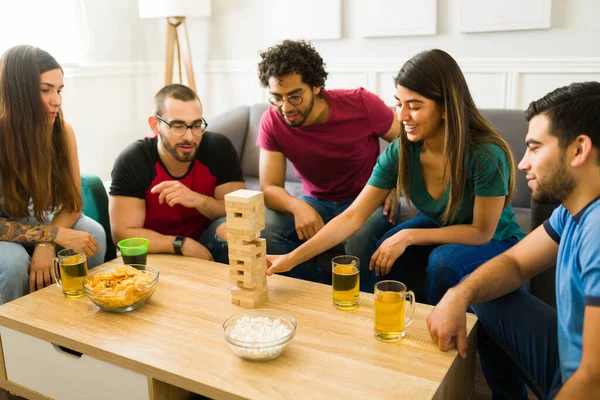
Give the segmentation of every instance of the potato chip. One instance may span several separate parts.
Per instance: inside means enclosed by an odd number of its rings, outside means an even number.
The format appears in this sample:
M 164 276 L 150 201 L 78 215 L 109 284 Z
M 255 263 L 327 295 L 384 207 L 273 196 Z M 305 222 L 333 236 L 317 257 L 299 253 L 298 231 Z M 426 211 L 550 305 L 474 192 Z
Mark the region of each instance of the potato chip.
M 92 275 L 87 278 L 84 284 L 87 288 L 95 293 L 89 293 L 95 301 L 106 307 L 113 308 L 124 308 L 132 305 L 147 297 L 152 291 L 152 282 L 155 278 L 154 274 L 138 270 L 130 266 L 124 265 L 115 268 L 109 271 L 97 273 Z

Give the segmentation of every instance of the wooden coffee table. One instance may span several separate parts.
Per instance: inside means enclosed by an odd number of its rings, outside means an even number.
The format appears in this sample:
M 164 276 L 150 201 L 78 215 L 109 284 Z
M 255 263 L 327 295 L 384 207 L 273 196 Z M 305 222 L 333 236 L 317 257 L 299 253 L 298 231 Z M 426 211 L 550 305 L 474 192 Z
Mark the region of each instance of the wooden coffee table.
M 296 318 L 298 325 L 295 337 L 282 357 L 266 362 L 245 361 L 234 354 L 224 340 L 221 327 L 227 317 L 243 309 L 230 303 L 229 266 L 179 256 L 150 255 L 147 262 L 160 270 L 160 279 L 156 292 L 147 304 L 131 313 L 115 314 L 101 311 L 86 298 L 66 299 L 58 287 L 51 286 L 0 307 L 0 387 L 32 399 L 64 398 L 83 399 L 186 399 L 194 393 L 217 399 L 336 398 L 469 399 L 473 390 L 476 337 L 476 318 L 470 314 L 467 319 L 469 349 L 466 361 L 459 358 L 456 351 L 440 352 L 429 338 L 425 320 L 431 308 L 417 303 L 415 322 L 407 329 L 407 336 L 399 342 L 390 344 L 375 340 L 373 333 L 373 295 L 361 293 L 361 306 L 355 311 L 339 311 L 332 306 L 331 287 L 280 276 L 269 277 L 269 301 L 263 306 L 287 312 Z M 119 259 L 107 264 L 121 264 Z

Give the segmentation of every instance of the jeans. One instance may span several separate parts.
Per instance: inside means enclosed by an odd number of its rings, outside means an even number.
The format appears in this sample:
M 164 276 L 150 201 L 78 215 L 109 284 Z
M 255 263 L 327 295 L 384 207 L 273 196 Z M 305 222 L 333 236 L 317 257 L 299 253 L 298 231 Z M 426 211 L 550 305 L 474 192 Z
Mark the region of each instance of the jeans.
M 376 276 L 373 270 L 373 279 L 375 283 L 381 280 L 397 280 L 403 282 L 411 281 L 415 276 L 422 275 L 423 269 L 426 269 L 426 279 L 427 303 L 431 305 L 437 304 L 447 290 L 459 283 L 461 279 L 472 272 L 482 264 L 516 244 L 517 239 L 509 238 L 501 241 L 493 240 L 486 244 L 476 246 L 457 244 L 448 244 L 433 246 L 409 246 L 405 251 L 396 261 L 387 275 L 383 276 Z M 415 217 L 393 228 L 385 234 L 377 244 L 377 248 L 387 239 L 403 229 L 424 229 L 439 228 L 438 222 L 420 214 Z
M 19 243 L 0 241 L 0 305 L 11 301 L 29 293 L 29 268 L 31 261 L 31 255 L 36 244 L 31 243 Z M 92 268 L 103 263 L 106 251 L 106 238 L 104 229 L 99 223 L 82 214 L 75 224 L 72 229 L 87 232 L 98 241 L 98 251 L 91 257 L 87 260 L 88 268 Z M 40 224 L 40 222 L 32 218 L 18 220 L 18 222 L 32 224 Z
M 541 399 L 551 399 L 556 395 L 562 384 L 558 348 L 557 314 L 555 310 L 523 289 L 519 289 L 498 299 L 470 307 L 479 318 L 478 347 L 482 368 L 487 381 L 493 393 L 493 399 L 527 399 L 526 383 L 537 397 Z
M 360 291 L 373 292 L 372 278 L 368 267 L 370 259 L 375 249 L 375 243 L 391 225 L 383 214 L 383 204 L 368 218 L 359 231 L 343 242 L 345 254 L 357 256 L 360 261 Z M 267 254 L 286 254 L 294 250 L 302 244 L 296 232 L 294 214 L 287 214 L 265 209 L 266 227 L 263 237 L 267 240 Z M 301 196 L 300 198 L 314 208 L 326 224 L 345 210 L 351 205 L 354 199 L 350 199 L 342 202 L 336 202 L 320 200 L 307 196 Z M 296 266 L 296 267 L 284 275 L 315 282 L 327 283 L 328 277 L 318 264 L 314 258 Z M 401 212 L 398 208 L 398 217 Z
M 219 226 L 226 221 L 226 217 L 222 217 L 213 221 L 198 238 L 197 241 L 208 249 L 213 257 L 214 261 L 220 263 L 229 264 L 228 253 L 228 245 L 226 240 L 217 236 L 216 231 Z

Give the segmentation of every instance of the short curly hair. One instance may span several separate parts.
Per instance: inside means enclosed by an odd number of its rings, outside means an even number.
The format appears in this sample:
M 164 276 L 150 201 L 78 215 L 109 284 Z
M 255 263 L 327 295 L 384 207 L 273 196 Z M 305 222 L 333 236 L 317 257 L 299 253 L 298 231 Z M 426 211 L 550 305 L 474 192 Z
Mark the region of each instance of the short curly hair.
M 328 74 L 325 70 L 325 64 L 322 58 L 311 44 L 303 40 L 296 41 L 286 40 L 281 43 L 259 53 L 262 60 L 258 65 L 258 73 L 261 84 L 265 87 L 269 86 L 268 82 L 270 77 L 281 77 L 293 73 L 297 73 L 301 75 L 302 81 L 312 87 L 324 87 Z

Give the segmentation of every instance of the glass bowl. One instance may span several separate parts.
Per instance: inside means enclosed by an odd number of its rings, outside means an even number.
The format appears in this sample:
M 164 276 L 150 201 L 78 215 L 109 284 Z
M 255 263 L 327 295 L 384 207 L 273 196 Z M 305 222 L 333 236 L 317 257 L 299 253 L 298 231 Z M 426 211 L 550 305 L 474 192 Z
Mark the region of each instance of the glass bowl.
M 93 269 L 86 277 L 83 282 L 83 287 L 86 294 L 91 301 L 97 306 L 103 310 L 111 312 L 126 312 L 134 310 L 145 304 L 155 291 L 159 278 L 159 271 L 155 268 L 150 266 L 131 264 L 98 269 Z M 133 268 L 138 271 L 138 275 L 144 275 L 139 278 L 133 275 L 133 271 L 125 269 L 128 267 Z
M 224 323 L 222 329 L 225 339 L 234 353 L 245 359 L 255 361 L 265 361 L 279 357 L 287 347 L 295 334 L 297 324 L 295 319 L 290 315 L 281 311 L 266 309 L 257 309 L 237 313 L 228 318 Z

